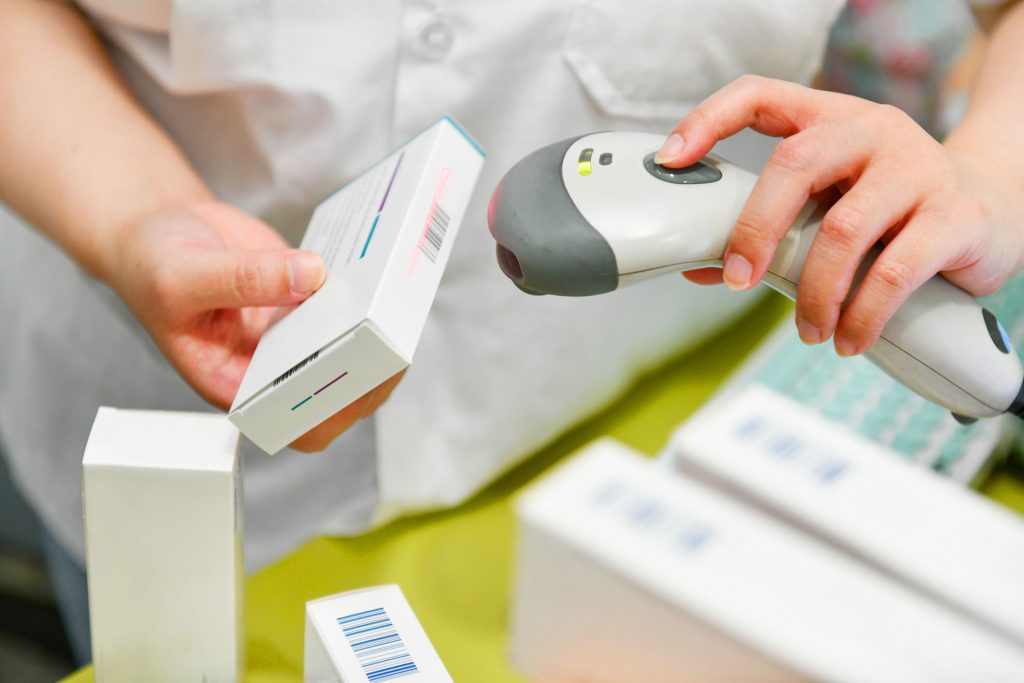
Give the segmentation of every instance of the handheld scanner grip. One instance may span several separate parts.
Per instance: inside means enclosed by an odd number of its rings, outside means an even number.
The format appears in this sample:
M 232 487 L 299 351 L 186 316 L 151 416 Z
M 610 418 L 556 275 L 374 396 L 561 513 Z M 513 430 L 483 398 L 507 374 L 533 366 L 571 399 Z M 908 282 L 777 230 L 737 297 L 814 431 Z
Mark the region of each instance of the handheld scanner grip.
M 889 375 L 920 395 L 962 417 L 979 418 L 1013 412 L 1019 415 L 1024 411 L 1024 398 L 1021 393 L 1024 382 L 1024 369 L 1005 332 L 993 314 L 985 309 L 969 294 L 937 274 L 912 293 L 883 328 L 879 341 L 866 355 Z M 800 215 L 808 218 L 798 222 L 782 242 L 765 277 L 765 283 L 791 299 L 795 299 L 803 264 L 827 209 L 812 204 Z M 876 245 L 863 260 L 851 289 L 851 297 L 882 249 Z
M 528 293 L 585 296 L 611 291 L 626 284 L 666 272 L 719 265 L 737 216 L 757 177 L 717 157 L 704 160 L 722 174 L 716 181 L 688 186 L 656 177 L 642 162 L 661 141 L 660 136 L 638 133 L 599 133 L 557 142 L 533 152 L 511 168 L 496 188 L 488 212 L 488 225 L 496 241 L 499 266 L 515 284 Z M 937 275 L 912 294 L 883 329 L 880 340 L 867 355 L 872 361 L 915 392 L 963 417 L 984 417 L 1006 412 L 1024 413 L 1021 391 L 1024 369 L 994 317 L 966 293 Z M 811 202 L 802 212 L 780 246 L 763 281 L 794 300 L 805 260 L 826 210 Z M 578 166 L 585 151 L 606 153 L 618 160 L 607 166 Z M 869 253 L 858 272 L 862 278 L 879 254 L 877 249 Z

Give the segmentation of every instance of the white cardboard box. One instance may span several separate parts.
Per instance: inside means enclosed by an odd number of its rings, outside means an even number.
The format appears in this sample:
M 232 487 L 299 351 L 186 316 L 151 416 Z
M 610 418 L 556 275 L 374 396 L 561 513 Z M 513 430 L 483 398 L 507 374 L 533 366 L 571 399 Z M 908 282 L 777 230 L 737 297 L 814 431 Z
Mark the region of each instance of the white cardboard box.
M 684 476 L 675 476 L 612 440 L 595 443 L 526 492 L 518 501 L 519 542 L 511 637 L 513 663 L 530 677 L 554 681 L 684 683 L 803 681 L 933 683 L 1017 681 L 1024 670 L 1024 653 L 1015 645 L 839 551 Z
M 798 528 L 804 529 L 891 573 L 1012 638 L 1024 649 L 1024 519 L 988 500 L 906 460 L 898 455 L 826 420 L 792 400 L 758 386 L 751 386 L 699 413 L 675 433 L 670 450 L 679 468 L 733 495 L 761 507 Z
M 230 419 L 252 442 L 273 454 L 410 364 L 483 161 L 483 151 L 452 119 L 445 117 L 317 206 L 301 246 L 323 256 L 329 272 L 322 288 L 270 327 L 262 337 L 231 408 Z
M 83 485 L 89 601 L 95 676 L 98 683 L 230 683 L 240 679 L 243 665 L 241 512 L 237 460 L 238 432 L 223 415 L 124 410 L 102 407 L 98 411 L 83 458 Z
M 406 683 L 452 683 L 452 680 L 399 587 L 395 584 L 343 593 L 306 602 L 304 683 L 374 683 L 396 680 Z

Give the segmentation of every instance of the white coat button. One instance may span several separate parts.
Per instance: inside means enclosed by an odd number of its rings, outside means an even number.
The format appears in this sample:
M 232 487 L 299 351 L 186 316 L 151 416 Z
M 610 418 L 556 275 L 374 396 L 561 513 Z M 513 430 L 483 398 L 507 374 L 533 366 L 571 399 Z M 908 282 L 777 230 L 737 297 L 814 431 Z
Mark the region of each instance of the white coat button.
M 453 41 L 453 30 L 449 24 L 436 17 L 423 27 L 416 40 L 416 50 L 424 58 L 435 61 L 442 59 L 450 51 Z

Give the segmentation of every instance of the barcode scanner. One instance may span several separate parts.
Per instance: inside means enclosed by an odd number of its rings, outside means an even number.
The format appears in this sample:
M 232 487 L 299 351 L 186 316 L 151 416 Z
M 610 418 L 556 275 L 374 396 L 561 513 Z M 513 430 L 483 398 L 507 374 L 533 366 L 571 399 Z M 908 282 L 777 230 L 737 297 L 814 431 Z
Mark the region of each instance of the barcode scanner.
M 606 292 L 659 274 L 720 265 L 731 230 L 758 177 L 712 154 L 690 167 L 670 170 L 653 162 L 663 137 L 650 133 L 602 132 L 560 141 L 533 152 L 511 168 L 496 187 L 487 213 L 491 232 L 496 242 L 499 268 L 525 293 L 585 297 Z M 937 275 L 914 292 L 887 323 L 874 347 L 866 355 L 881 369 L 923 397 L 946 408 L 963 422 L 1010 412 L 1024 418 L 1024 368 L 997 318 L 966 292 Z M 803 264 L 827 208 L 809 201 L 782 242 L 762 281 L 791 299 L 795 299 Z M 878 246 L 863 259 L 854 288 L 880 250 Z

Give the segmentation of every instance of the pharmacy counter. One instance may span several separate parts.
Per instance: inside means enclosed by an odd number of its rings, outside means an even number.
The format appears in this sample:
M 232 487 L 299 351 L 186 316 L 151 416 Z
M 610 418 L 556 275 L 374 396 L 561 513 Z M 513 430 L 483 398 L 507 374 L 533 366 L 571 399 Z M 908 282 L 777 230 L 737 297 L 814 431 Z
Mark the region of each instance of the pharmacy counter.
M 663 446 L 676 426 L 705 400 L 781 316 L 792 309 L 779 297 L 773 296 L 735 325 L 744 335 L 729 330 L 713 338 L 695 352 L 680 357 L 653 374 L 640 380 L 628 394 L 602 413 L 573 430 L 458 509 L 399 521 L 356 539 L 315 539 L 284 559 L 252 576 L 246 582 L 247 683 L 283 683 L 302 680 L 304 605 L 307 600 L 355 588 L 390 583 L 400 584 L 455 681 L 499 683 L 525 681 L 507 667 L 506 626 L 513 555 L 513 495 L 559 460 L 599 436 L 610 435 L 642 451 L 653 454 Z M 986 486 L 985 492 L 1024 514 L 1024 477 L 1007 467 L 997 470 Z M 91 667 L 66 678 L 67 683 L 85 683 L 93 681 Z

